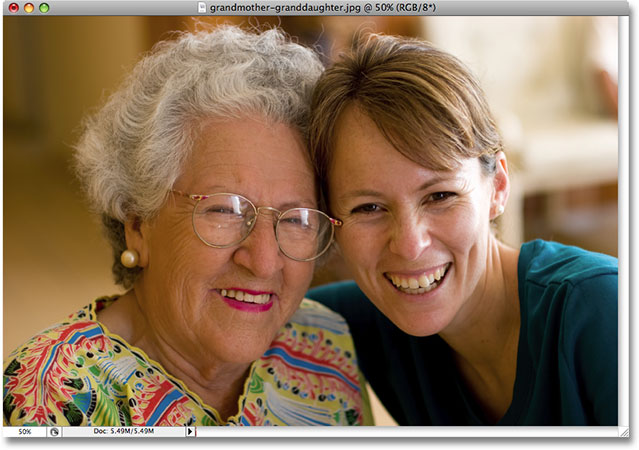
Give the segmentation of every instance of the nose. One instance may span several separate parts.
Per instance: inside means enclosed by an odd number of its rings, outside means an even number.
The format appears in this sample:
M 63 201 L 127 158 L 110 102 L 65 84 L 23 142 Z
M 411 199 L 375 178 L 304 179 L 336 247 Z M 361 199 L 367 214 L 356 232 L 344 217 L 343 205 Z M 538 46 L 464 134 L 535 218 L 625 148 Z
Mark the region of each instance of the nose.
M 391 252 L 399 256 L 408 261 L 416 260 L 432 242 L 428 222 L 423 218 L 417 217 L 414 214 L 399 218 L 394 221 L 389 247 Z
M 256 222 L 251 232 L 248 236 L 239 246 L 234 253 L 233 257 L 235 263 L 245 267 L 256 277 L 262 279 L 269 279 L 275 276 L 283 267 L 285 255 L 280 250 L 276 239 L 274 227 L 274 219 L 271 211 L 260 210 L 255 218 Z

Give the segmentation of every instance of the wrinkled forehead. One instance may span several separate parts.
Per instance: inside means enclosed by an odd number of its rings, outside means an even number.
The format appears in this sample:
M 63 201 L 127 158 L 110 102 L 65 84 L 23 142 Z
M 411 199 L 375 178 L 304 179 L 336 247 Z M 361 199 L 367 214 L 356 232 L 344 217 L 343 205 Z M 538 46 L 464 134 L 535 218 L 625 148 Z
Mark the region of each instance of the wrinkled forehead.
M 195 193 L 208 194 L 211 190 L 224 188 L 238 194 L 251 193 L 247 198 L 259 201 L 259 197 L 283 197 L 300 201 L 316 203 L 316 191 L 315 172 L 312 166 L 306 145 L 298 129 L 290 125 L 250 116 L 236 119 L 209 119 L 206 124 L 200 127 L 190 154 L 183 164 L 182 173 L 177 182 L 181 185 L 181 190 L 189 190 Z

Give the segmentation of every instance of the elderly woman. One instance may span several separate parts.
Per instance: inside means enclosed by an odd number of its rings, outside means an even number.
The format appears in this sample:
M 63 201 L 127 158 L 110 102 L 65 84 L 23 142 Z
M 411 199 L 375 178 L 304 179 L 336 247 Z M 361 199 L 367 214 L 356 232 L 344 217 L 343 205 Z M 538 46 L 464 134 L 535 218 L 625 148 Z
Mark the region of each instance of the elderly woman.
M 504 211 L 509 193 L 508 167 L 501 140 L 482 92 L 472 75 L 457 59 L 421 41 L 374 35 L 322 74 L 315 91 L 312 108 L 311 143 L 330 213 L 344 223 L 336 231 L 336 241 L 356 281 L 319 288 L 308 295 L 341 313 L 350 326 L 363 373 L 398 424 L 421 425 L 617 425 L 617 259 L 556 243 L 537 240 L 513 249 L 497 240 L 490 223 Z
M 313 273 L 315 259 L 331 245 L 333 220 L 317 209 L 317 187 L 304 139 L 311 90 L 323 68 L 312 51 L 287 41 L 277 29 L 254 35 L 229 26 L 210 31 L 184 35 L 159 45 L 137 65 L 126 83 L 88 123 L 77 149 L 77 166 L 94 208 L 101 214 L 115 257 L 113 271 L 117 282 L 129 290 L 121 296 L 100 298 L 67 319 L 37 335 L 6 358 L 4 376 L 4 421 L 10 425 L 135 425 L 156 426 L 215 425 L 355 425 L 371 423 L 368 404 L 361 386 L 352 341 L 344 319 L 320 305 L 303 299 Z

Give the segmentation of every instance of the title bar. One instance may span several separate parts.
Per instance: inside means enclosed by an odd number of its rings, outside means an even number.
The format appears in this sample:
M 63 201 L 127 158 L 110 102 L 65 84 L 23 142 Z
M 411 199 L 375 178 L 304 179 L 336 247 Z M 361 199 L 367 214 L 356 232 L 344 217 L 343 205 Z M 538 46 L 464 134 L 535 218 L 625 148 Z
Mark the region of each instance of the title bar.
M 48 2 L 16 1 L 5 1 L 3 7 L 3 16 L 98 16 L 102 15 L 121 16 L 224 16 L 232 15 L 249 16 L 289 15 L 302 16 L 306 15 L 347 16 L 425 15 L 448 16 L 523 16 L 527 15 L 572 16 L 578 15 L 591 16 L 629 16 L 630 9 L 627 1 L 551 1 L 469 1 L 447 0 L 402 1 L 396 0 L 374 1 L 361 0 L 337 1 L 246 0 L 226 1 L 142 0 L 125 1 L 121 0 L 53 0 Z

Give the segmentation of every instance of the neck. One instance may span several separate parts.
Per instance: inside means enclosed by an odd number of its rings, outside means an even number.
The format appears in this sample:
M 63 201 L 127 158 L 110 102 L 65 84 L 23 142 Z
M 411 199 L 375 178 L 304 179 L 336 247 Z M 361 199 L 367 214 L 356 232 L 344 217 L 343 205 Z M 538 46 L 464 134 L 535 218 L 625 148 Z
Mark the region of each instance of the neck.
M 489 239 L 485 272 L 475 291 L 468 300 L 457 321 L 439 334 L 453 350 L 455 360 L 462 377 L 482 407 L 487 418 L 496 422 L 506 411 L 512 400 L 512 391 L 516 374 L 517 349 L 519 340 L 520 318 L 517 272 L 518 251 L 504 245 L 491 235 Z
M 218 411 L 221 420 L 225 420 L 238 412 L 238 400 L 244 389 L 244 384 L 251 364 L 241 364 L 229 363 L 213 360 L 204 349 L 188 352 L 184 349 L 178 347 L 155 330 L 147 320 L 138 300 L 135 288 L 122 296 L 108 308 L 98 312 L 98 320 L 112 332 L 119 335 L 130 344 L 141 349 L 152 359 L 160 364 L 167 373 L 178 379 L 206 403 Z
M 473 292 L 456 318 L 440 335 L 456 352 L 466 356 L 470 360 L 497 360 L 500 356 L 495 354 L 496 348 L 500 347 L 507 337 L 514 335 L 518 336 L 520 320 L 517 286 L 517 263 L 518 251 L 510 248 L 490 236 L 484 273 L 477 284 L 477 288 Z

